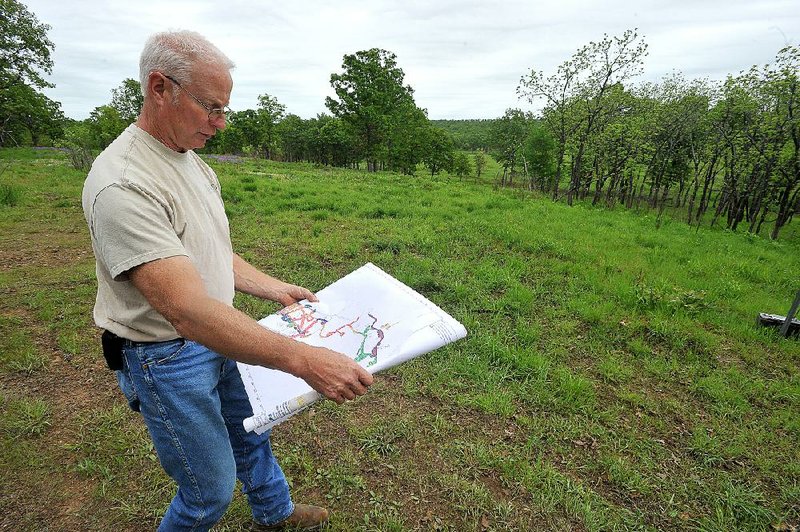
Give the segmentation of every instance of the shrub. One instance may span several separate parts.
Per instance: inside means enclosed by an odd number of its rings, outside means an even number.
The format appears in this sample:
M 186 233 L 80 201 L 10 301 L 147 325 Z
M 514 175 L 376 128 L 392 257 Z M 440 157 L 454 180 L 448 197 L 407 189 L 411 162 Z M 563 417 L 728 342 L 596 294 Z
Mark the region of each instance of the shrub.
M 89 126 L 83 122 L 78 122 L 67 126 L 63 140 L 58 143 L 60 147 L 64 148 L 73 167 L 84 172 L 88 172 L 94 160 L 92 148 L 93 143 Z

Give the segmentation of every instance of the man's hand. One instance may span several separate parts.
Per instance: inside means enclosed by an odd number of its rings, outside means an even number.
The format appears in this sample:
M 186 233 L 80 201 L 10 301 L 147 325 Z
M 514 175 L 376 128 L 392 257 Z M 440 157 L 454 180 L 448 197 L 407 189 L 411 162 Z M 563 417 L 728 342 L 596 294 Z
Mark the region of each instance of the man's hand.
M 374 379 L 372 375 L 355 362 L 343 354 L 324 348 L 311 347 L 312 351 L 306 359 L 305 369 L 297 375 L 318 392 L 339 404 L 352 400 L 357 396 L 364 395 Z
M 317 302 L 318 299 L 313 292 L 303 287 L 283 282 L 280 282 L 270 288 L 266 298 L 277 302 L 285 306 L 291 305 L 305 299 L 312 302 Z
M 252 266 L 238 255 L 234 253 L 233 262 L 235 289 L 240 292 L 246 293 L 264 299 L 275 301 L 283 305 L 288 306 L 304 299 L 314 302 L 318 301 L 315 295 L 309 290 L 303 287 L 287 283 L 268 275 Z

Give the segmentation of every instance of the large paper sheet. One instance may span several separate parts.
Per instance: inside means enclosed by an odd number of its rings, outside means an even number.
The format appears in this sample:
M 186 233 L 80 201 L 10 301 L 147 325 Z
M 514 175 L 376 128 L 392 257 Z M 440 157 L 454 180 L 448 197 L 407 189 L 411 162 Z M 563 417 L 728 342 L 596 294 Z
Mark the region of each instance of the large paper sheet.
M 467 331 L 459 322 L 421 295 L 369 262 L 316 294 L 320 302 L 299 302 L 259 321 L 261 325 L 273 331 L 311 345 L 323 347 L 346 354 L 372 373 L 392 367 L 466 336 Z M 258 366 L 237 363 L 255 415 L 244 421 L 245 430 L 262 433 L 310 405 L 322 397 L 302 380 L 287 373 Z

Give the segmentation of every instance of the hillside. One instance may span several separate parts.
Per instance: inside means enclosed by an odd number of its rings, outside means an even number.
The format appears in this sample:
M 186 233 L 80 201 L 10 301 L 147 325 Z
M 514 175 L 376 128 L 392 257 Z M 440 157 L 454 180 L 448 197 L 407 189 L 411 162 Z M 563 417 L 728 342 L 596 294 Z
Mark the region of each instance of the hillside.
M 485 119 L 462 119 L 460 120 L 431 120 L 431 123 L 435 126 L 445 130 L 451 135 L 457 148 L 464 150 L 488 150 L 490 135 L 490 130 L 493 120 Z

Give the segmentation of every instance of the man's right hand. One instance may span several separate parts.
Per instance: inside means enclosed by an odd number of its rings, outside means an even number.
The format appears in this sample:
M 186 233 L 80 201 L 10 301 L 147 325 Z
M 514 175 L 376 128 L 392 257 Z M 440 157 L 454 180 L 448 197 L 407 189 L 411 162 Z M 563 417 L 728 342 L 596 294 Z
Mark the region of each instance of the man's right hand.
M 373 383 L 374 379 L 371 374 L 351 359 L 344 355 L 326 348 L 308 346 L 310 350 L 305 359 L 305 367 L 297 375 L 318 392 L 339 404 L 365 394 L 369 386 Z

